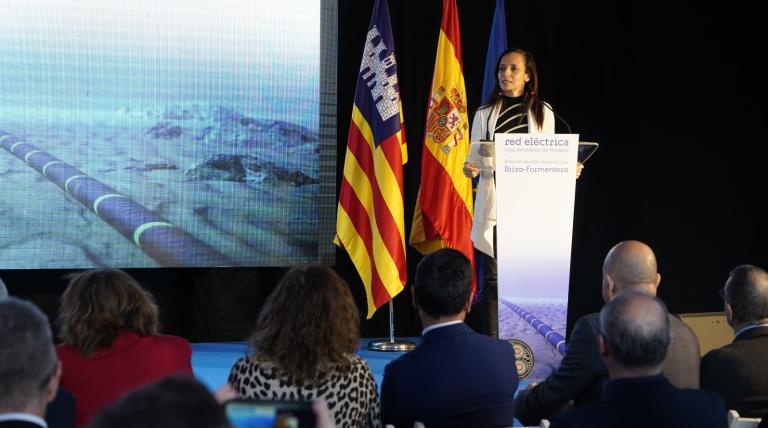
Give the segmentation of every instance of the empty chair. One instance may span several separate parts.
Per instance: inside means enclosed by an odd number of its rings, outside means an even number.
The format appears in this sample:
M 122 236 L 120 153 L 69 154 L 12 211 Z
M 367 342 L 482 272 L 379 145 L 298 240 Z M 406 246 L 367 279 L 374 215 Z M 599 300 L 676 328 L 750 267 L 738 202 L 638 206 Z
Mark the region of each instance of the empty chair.
M 728 423 L 728 428 L 757 428 L 761 421 L 761 418 L 748 418 L 740 417 L 738 412 L 734 410 L 729 410 L 727 417 Z

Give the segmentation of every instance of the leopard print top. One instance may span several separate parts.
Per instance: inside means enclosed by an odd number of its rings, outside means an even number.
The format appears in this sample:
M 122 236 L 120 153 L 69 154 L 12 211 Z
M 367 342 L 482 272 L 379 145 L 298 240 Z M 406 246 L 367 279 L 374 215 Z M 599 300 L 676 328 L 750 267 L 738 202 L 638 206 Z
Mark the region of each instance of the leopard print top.
M 290 375 L 278 377 L 273 364 L 250 357 L 244 357 L 238 360 L 233 367 L 229 376 L 229 381 L 237 391 L 240 398 L 294 400 L 313 400 L 322 397 L 328 404 L 329 410 L 338 428 L 381 428 L 380 405 L 377 385 L 370 369 L 365 361 L 356 355 L 349 355 L 352 364 L 348 372 L 343 373 L 339 370 L 334 370 L 322 376 L 319 382 L 298 387 Z

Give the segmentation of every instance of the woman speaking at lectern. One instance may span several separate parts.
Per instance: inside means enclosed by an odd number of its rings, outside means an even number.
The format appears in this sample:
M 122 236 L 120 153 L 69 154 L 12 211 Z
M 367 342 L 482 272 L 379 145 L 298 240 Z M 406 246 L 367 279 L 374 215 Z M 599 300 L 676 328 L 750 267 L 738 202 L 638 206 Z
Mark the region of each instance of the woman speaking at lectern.
M 539 82 L 535 61 L 531 53 L 522 49 L 515 48 L 504 51 L 496 62 L 497 82 L 494 92 L 484 105 L 479 107 L 473 118 L 471 133 L 471 141 L 493 141 L 496 133 L 555 133 L 555 116 L 551 107 L 539 98 Z M 484 276 L 479 299 L 483 333 L 498 337 L 498 300 L 495 232 L 496 218 L 495 172 L 490 170 L 482 170 L 470 160 L 464 163 L 463 172 L 469 178 L 478 177 L 477 192 L 475 196 L 473 225 L 471 235 L 475 248 L 482 253 L 482 264 Z M 583 165 L 579 162 L 576 169 L 576 178 L 580 175 Z

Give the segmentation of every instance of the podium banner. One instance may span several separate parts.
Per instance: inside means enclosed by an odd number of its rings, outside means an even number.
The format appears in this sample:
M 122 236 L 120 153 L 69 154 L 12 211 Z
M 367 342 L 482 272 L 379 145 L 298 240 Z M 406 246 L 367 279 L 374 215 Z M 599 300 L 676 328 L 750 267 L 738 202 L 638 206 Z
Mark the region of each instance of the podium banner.
M 575 134 L 497 134 L 495 138 L 497 221 L 497 251 L 499 298 L 499 337 L 506 340 L 516 339 L 531 347 L 533 367 L 529 377 L 543 379 L 556 369 L 566 349 L 565 340 L 573 223 L 576 171 L 579 137 Z

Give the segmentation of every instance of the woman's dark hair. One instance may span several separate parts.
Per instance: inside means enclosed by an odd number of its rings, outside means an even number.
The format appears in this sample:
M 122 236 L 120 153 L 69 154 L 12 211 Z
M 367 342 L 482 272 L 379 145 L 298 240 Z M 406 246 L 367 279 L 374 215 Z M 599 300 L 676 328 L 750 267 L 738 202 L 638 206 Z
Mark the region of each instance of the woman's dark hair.
M 511 48 L 506 50 L 498 57 L 495 70 L 498 72 L 502 58 L 506 55 L 512 53 L 517 53 L 523 56 L 525 63 L 525 70 L 530 79 L 525 84 L 523 95 L 523 112 L 532 112 L 535 123 L 540 128 L 543 126 L 544 116 L 543 110 L 544 106 L 539 96 L 539 83 L 536 64 L 534 57 L 530 52 L 520 48 Z M 481 107 L 482 108 L 494 105 L 503 95 L 497 78 L 493 92 Z M 525 120 L 525 116 L 521 116 L 520 121 Z
M 359 314 L 347 283 L 330 268 L 323 265 L 309 265 L 290 269 L 267 300 L 259 315 L 256 329 L 249 341 L 251 357 L 261 361 L 269 361 L 284 375 L 290 375 L 298 385 L 317 380 L 321 375 L 334 368 L 340 368 L 343 372 L 351 367 L 350 355 L 357 351 L 359 336 Z
M 89 356 L 98 350 L 110 347 L 120 329 L 126 329 L 144 336 L 157 334 L 159 329 L 158 309 L 151 294 L 140 286 L 136 280 L 124 271 L 116 269 L 95 269 L 78 273 L 71 278 L 68 286 L 61 297 L 57 322 L 60 328 L 59 335 L 64 344 L 72 346 L 83 356 Z

